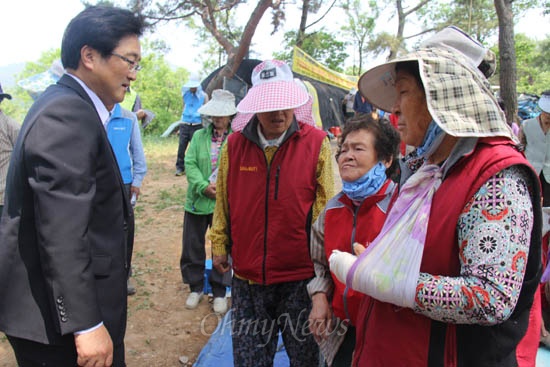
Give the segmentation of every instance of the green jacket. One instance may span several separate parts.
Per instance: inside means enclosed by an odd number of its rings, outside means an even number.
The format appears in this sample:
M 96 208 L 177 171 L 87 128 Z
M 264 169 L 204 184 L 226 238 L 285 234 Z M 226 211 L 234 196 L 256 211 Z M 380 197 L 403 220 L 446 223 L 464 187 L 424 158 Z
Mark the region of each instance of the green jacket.
M 211 151 L 211 145 L 213 128 L 212 124 L 195 132 L 185 155 L 185 170 L 188 183 L 187 194 L 184 209 L 192 214 L 201 215 L 213 214 L 215 205 L 215 200 L 209 198 L 203 194 L 204 189 L 209 185 L 209 178 L 212 174 Z M 223 142 L 222 146 L 226 143 L 227 139 Z M 232 129 L 229 129 L 230 134 Z

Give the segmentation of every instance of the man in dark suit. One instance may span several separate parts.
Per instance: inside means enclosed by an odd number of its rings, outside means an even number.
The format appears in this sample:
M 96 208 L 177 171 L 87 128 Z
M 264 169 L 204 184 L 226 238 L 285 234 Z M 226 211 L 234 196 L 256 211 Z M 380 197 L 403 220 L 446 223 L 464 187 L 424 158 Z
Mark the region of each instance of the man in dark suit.
M 142 34 L 143 20 L 128 11 L 112 7 L 89 7 L 74 18 L 66 28 L 62 43 L 62 61 L 67 72 L 56 85 L 49 87 L 34 104 L 25 119 L 13 153 L 8 174 L 5 205 L 0 227 L 0 330 L 6 333 L 20 367 L 33 366 L 125 366 L 123 341 L 126 327 L 126 280 L 129 267 L 123 222 L 131 215 L 118 168 L 103 126 L 115 104 L 123 100 L 127 87 L 136 79 L 141 53 L 138 37 Z

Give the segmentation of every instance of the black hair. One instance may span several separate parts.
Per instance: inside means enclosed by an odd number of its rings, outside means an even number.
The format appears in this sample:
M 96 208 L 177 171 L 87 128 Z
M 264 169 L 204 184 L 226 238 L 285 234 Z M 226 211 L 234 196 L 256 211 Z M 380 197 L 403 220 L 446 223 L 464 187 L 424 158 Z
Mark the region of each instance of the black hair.
M 546 90 L 542 92 L 541 95 L 541 96 L 546 95 L 546 96 L 550 96 L 550 90 Z
M 417 83 L 424 93 L 425 93 L 425 91 L 420 74 L 419 65 L 420 64 L 416 61 L 405 61 L 401 62 L 398 62 L 395 66 L 395 71 L 396 73 L 400 71 L 406 72 L 414 77 Z
M 81 58 L 81 49 L 86 45 L 98 51 L 104 57 L 109 56 L 113 50 L 117 47 L 120 40 L 125 37 L 131 35 L 141 36 L 144 29 L 144 22 L 142 17 L 134 14 L 128 10 L 110 6 L 91 6 L 84 10 L 71 20 L 64 32 L 61 49 L 61 58 L 64 68 L 77 69 Z
M 338 143 L 336 157 L 337 161 L 341 152 L 342 145 L 349 134 L 354 131 L 363 130 L 369 131 L 373 136 L 375 140 L 375 150 L 379 161 L 392 161 L 391 166 L 386 169 L 386 175 L 392 179 L 398 171 L 398 164 L 400 137 L 397 131 L 387 119 L 379 119 L 374 117 L 370 114 L 361 114 L 347 120 L 346 124 L 340 137 Z

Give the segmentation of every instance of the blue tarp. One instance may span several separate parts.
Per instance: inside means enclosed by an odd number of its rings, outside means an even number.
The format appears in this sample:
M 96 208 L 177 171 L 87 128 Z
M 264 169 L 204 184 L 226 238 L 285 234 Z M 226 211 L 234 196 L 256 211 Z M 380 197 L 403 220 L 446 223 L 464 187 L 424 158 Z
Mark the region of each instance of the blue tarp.
M 231 336 L 231 311 L 229 311 L 220 322 L 206 345 L 202 349 L 193 367 L 233 367 L 232 341 Z M 278 347 L 274 362 L 274 367 L 289 367 L 289 360 L 283 345 L 281 336 L 279 334 Z M 550 367 L 550 350 L 540 346 L 536 360 L 536 367 Z
M 541 346 L 538 350 L 536 361 L 536 367 L 550 367 L 550 350 L 546 348 L 542 347 Z
M 206 345 L 202 349 L 193 367 L 233 367 L 232 341 L 231 334 L 231 311 L 229 311 L 220 322 Z M 290 363 L 280 335 L 279 334 L 278 346 L 274 361 L 274 367 L 288 367 Z

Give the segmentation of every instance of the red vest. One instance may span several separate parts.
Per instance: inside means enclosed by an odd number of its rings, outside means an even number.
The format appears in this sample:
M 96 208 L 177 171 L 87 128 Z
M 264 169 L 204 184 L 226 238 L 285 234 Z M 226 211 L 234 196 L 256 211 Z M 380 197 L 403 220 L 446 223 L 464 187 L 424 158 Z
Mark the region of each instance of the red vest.
M 294 131 L 279 147 L 268 167 L 264 151 L 259 147 L 255 126 L 247 126 L 243 132 L 231 134 L 227 141 L 229 161 L 227 184 L 228 201 L 230 216 L 231 250 L 234 271 L 238 276 L 265 285 L 291 281 L 305 280 L 314 276 L 313 266 L 309 253 L 309 230 L 311 226 L 311 210 L 316 197 L 317 182 L 316 171 L 321 146 L 327 133 L 302 123 L 299 128 L 293 123 Z
M 353 243 L 358 242 L 366 246 L 375 239 L 381 229 L 386 218 L 387 210 L 393 194 L 396 190 L 397 185 L 388 179 L 378 192 L 364 200 L 359 207 L 355 207 L 350 199 L 342 193 L 330 200 L 326 209 L 324 228 L 324 241 L 327 260 L 334 250 L 338 250 L 353 253 Z M 355 325 L 359 306 L 364 294 L 353 290 L 340 281 L 331 273 L 335 286 L 333 294 L 332 305 L 334 314 L 342 320 L 349 320 Z
M 354 366 L 368 367 L 391 366 L 423 367 L 427 366 L 464 367 L 499 367 L 516 366 L 515 348 L 527 328 L 529 311 L 540 275 L 540 194 L 536 175 L 533 171 L 531 179 L 534 189 L 533 197 L 534 221 L 526 273 L 520 297 L 514 311 L 508 320 L 496 326 L 460 325 L 437 322 L 410 310 L 365 297 L 360 309 L 358 323 Z M 458 276 L 460 271 L 459 258 L 459 248 L 456 230 L 456 223 L 467 202 L 490 177 L 508 167 L 518 164 L 530 167 L 522 154 L 516 151 L 507 139 L 491 138 L 479 140 L 474 152 L 462 158 L 450 170 L 434 196 L 420 271 L 443 276 Z

